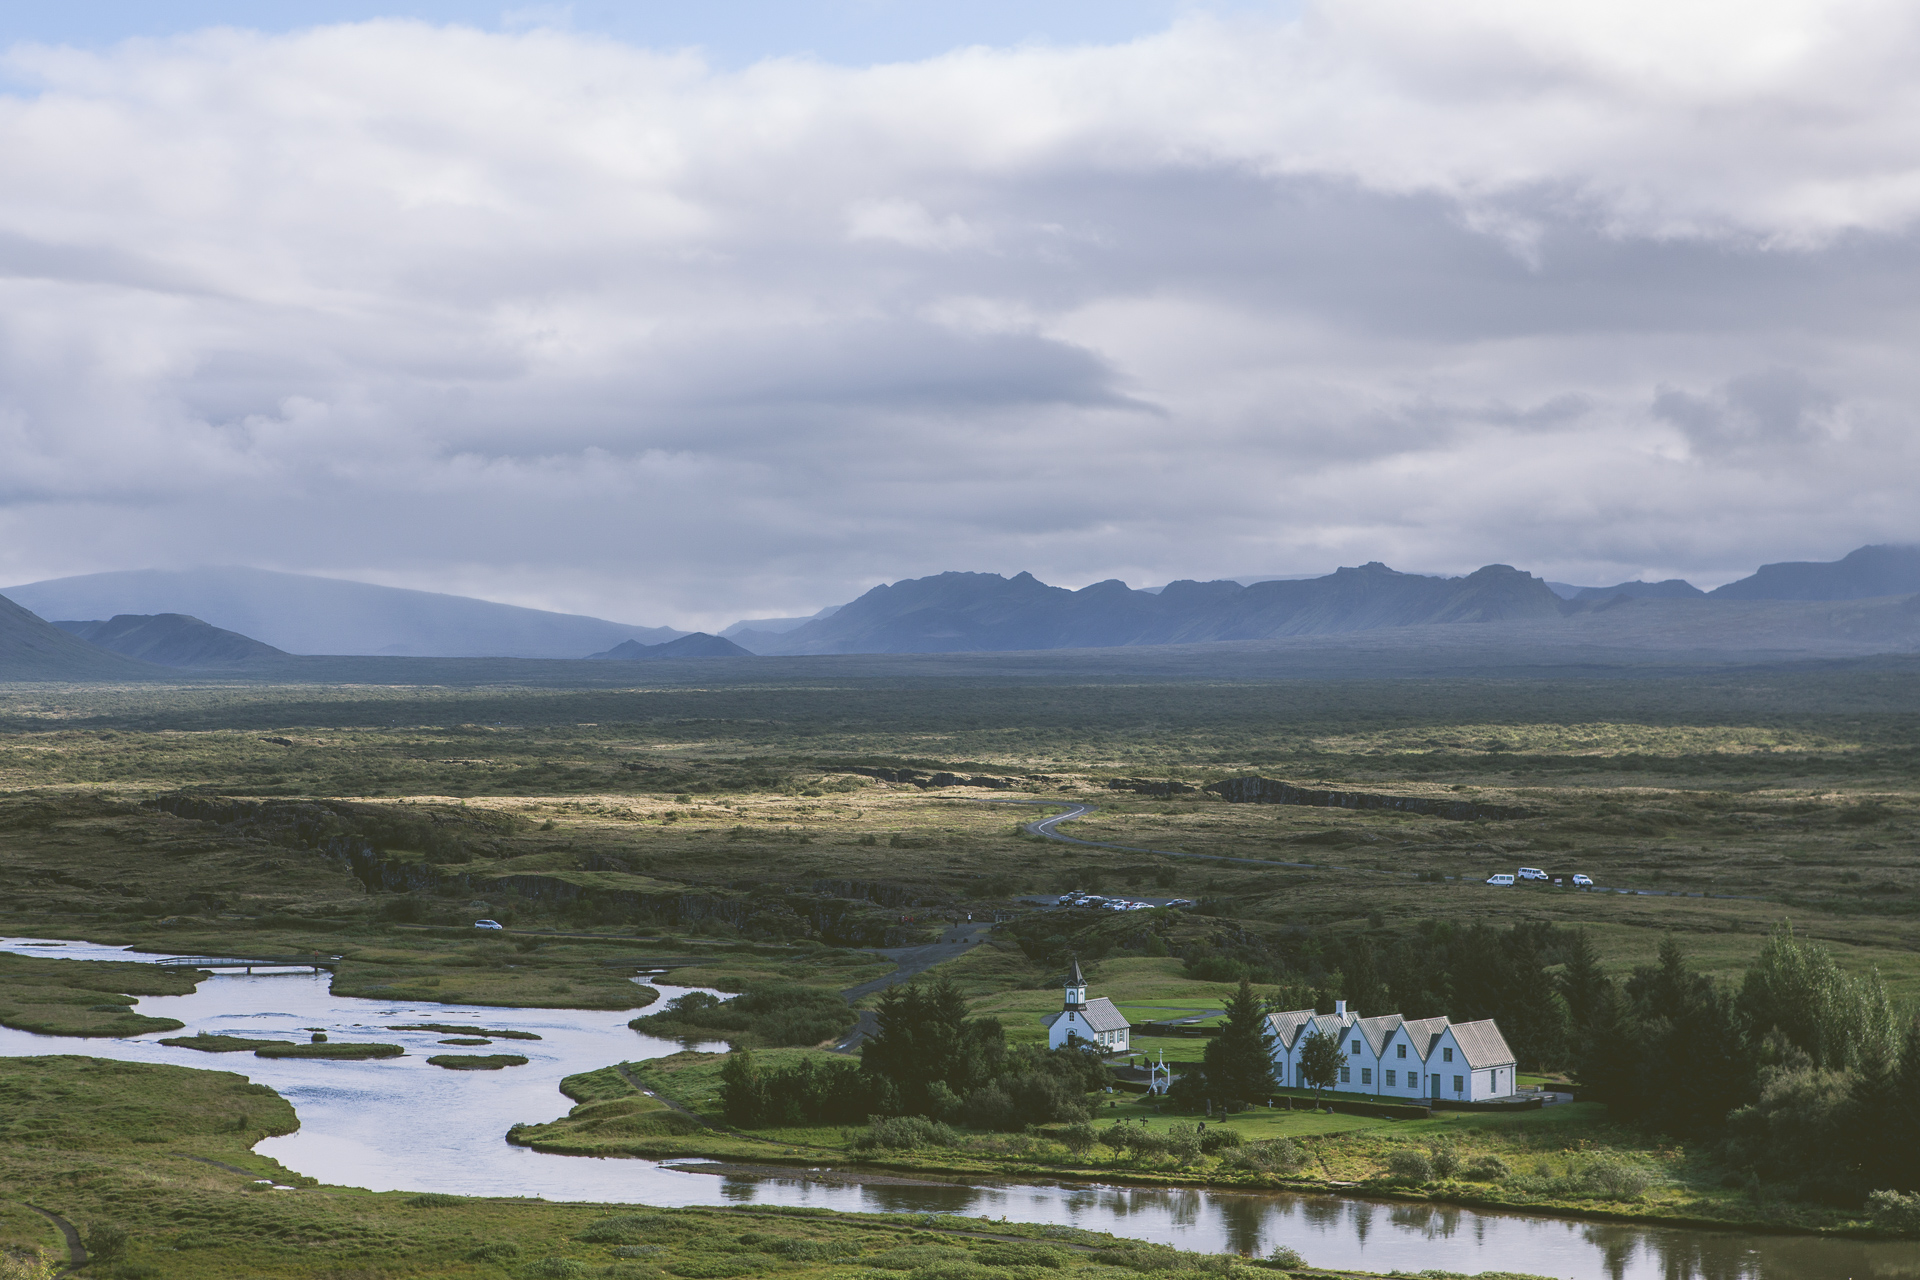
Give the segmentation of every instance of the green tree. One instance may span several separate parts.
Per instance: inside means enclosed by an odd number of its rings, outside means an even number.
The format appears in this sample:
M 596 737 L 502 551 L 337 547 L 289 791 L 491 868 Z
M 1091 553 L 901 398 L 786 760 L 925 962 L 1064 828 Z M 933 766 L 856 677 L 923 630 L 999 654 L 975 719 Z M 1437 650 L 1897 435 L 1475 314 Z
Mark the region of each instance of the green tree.
M 1301 1049 L 1300 1064 L 1300 1077 L 1315 1090 L 1316 1106 L 1322 1090 L 1332 1087 L 1337 1081 L 1341 1067 L 1346 1063 L 1346 1057 L 1340 1048 L 1338 1039 L 1316 1030 L 1309 1034 Z
M 767 1114 L 769 1101 L 766 1083 L 759 1071 L 751 1051 L 742 1048 L 729 1054 L 722 1066 L 720 1098 L 724 1117 L 733 1125 L 745 1127 L 761 1123 Z
M 1248 978 L 1241 978 L 1238 990 L 1225 1007 L 1226 1017 L 1219 1034 L 1210 1041 L 1203 1054 L 1203 1067 L 1213 1098 L 1222 1103 L 1254 1103 L 1268 1096 L 1274 1088 L 1272 1053 L 1275 1041 L 1268 1028 L 1265 1011 Z

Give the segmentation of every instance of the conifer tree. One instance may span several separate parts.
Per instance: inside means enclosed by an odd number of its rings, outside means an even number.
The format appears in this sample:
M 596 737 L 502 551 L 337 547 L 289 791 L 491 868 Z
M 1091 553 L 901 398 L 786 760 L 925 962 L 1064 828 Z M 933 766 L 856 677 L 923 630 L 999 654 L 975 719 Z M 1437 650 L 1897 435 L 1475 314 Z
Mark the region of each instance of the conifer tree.
M 1254 1103 L 1268 1096 L 1274 1087 L 1272 1050 L 1275 1044 L 1261 1003 L 1247 978 L 1242 978 L 1237 993 L 1225 1005 L 1226 1021 L 1203 1053 L 1203 1067 L 1211 1096 L 1223 1103 Z

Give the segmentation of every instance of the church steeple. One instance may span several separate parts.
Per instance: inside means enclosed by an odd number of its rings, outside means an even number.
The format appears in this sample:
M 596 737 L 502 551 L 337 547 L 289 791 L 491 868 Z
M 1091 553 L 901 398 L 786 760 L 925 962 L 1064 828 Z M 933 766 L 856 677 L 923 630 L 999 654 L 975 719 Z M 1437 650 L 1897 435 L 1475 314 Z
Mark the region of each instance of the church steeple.
M 1064 1010 L 1078 1012 L 1084 1010 L 1086 1003 L 1086 990 L 1087 984 L 1076 956 L 1072 961 L 1070 972 L 1065 981 Z

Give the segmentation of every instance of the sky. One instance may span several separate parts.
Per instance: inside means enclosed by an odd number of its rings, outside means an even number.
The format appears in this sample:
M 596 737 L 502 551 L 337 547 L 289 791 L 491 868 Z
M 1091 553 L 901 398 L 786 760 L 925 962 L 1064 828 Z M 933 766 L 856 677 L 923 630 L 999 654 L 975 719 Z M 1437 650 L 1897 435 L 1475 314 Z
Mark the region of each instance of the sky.
M 902 0 L 536 5 L 325 3 L 251 3 L 10 5 L 0 16 L 0 583 L 122 568 L 250 563 L 686 628 L 815 611 L 883 582 L 953 569 L 1033 574 L 1055 584 L 1315 573 L 1369 561 L 1442 574 L 1503 562 L 1573 584 L 1682 576 L 1708 587 L 1779 559 L 1832 559 L 1863 543 L 1920 541 L 1917 328 L 1920 276 L 1920 10 L 1889 0 L 1622 0 L 1604 7 L 1494 0 L 906 4 Z

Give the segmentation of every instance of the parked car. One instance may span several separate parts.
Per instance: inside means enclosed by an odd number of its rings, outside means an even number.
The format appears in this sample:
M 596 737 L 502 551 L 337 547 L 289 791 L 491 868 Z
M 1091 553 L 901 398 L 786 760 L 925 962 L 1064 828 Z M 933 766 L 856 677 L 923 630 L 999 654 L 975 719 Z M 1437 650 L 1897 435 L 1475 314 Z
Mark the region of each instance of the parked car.
M 1513 886 L 1515 882 L 1515 876 L 1507 873 L 1498 873 L 1488 877 L 1485 883 L 1489 885 L 1500 886 Z
M 1592 887 L 1594 883 L 1592 879 L 1586 874 L 1575 874 L 1572 878 L 1572 884 L 1577 887 Z
M 1529 881 L 1547 881 L 1551 878 L 1544 870 L 1528 867 L 1520 867 L 1517 871 L 1518 880 Z
M 492 930 L 503 930 L 504 926 L 495 920 L 489 919 L 476 920 L 474 924 L 475 929 Z

